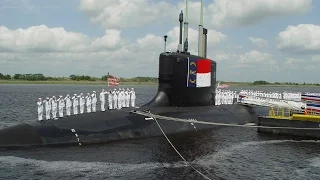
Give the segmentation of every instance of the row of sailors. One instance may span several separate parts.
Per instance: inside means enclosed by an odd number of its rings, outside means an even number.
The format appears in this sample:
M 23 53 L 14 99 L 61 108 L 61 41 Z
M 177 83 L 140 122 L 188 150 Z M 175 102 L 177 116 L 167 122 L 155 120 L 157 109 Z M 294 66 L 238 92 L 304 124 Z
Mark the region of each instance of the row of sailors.
M 241 89 L 240 94 L 253 96 L 262 97 L 278 99 L 292 100 L 295 101 L 301 101 L 301 92 L 282 92 L 284 93 L 276 92 L 264 92 L 260 91 L 246 90 L 242 90 Z
M 74 115 L 78 114 L 78 107 L 80 104 L 80 114 L 84 114 L 84 107 L 86 104 L 87 113 L 96 112 L 96 108 L 97 98 L 96 93 L 94 90 L 92 94 L 88 93 L 85 97 L 82 92 L 80 95 L 75 94 L 71 99 L 69 94 L 64 98 L 60 95 L 58 99 L 54 96 L 51 98 L 47 97 L 43 102 L 41 97 L 37 102 L 38 108 L 38 120 L 42 121 L 43 117 L 43 103 L 45 106 L 45 116 L 47 120 L 50 119 L 52 114 L 52 119 L 57 119 L 57 106 L 59 111 L 58 113 L 60 118 L 64 116 L 63 111 L 66 106 L 66 115 L 69 116 L 71 115 L 71 106 L 73 106 L 73 113 Z M 106 100 L 105 95 L 107 95 L 108 102 L 109 106 L 109 109 L 120 109 L 123 107 L 130 107 L 130 101 L 131 103 L 131 107 L 135 107 L 135 101 L 136 97 L 135 92 L 133 88 L 125 90 L 124 88 L 119 88 L 119 90 L 115 89 L 111 90 L 108 92 L 103 89 L 99 97 L 101 104 L 101 111 L 105 111 L 105 104 Z
M 236 91 L 224 90 L 220 90 L 219 88 L 216 92 L 215 97 L 215 105 L 228 104 L 233 104 L 234 100 L 237 96 L 237 95 Z

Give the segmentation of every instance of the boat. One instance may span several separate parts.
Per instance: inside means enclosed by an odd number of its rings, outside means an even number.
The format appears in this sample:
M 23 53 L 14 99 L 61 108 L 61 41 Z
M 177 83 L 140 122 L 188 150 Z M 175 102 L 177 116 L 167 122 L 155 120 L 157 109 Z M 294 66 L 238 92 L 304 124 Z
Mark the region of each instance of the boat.
M 221 123 L 245 125 L 244 124 L 256 122 L 259 115 L 267 115 L 269 109 L 245 106 L 240 104 L 223 105 L 215 106 L 216 74 L 217 63 L 206 57 L 207 29 L 203 28 L 201 22 L 199 26 L 199 44 L 198 55 L 193 55 L 188 52 L 188 23 L 184 21 L 184 45 L 182 50 L 182 34 L 183 12 L 179 14 L 180 30 L 179 43 L 177 52 L 167 52 L 166 49 L 159 55 L 159 81 L 157 94 L 150 102 L 138 108 L 127 108 L 67 116 L 56 120 L 35 121 L 30 123 L 24 123 L 1 129 L 0 132 L 0 148 L 7 148 L 49 146 L 68 145 L 76 145 L 83 146 L 88 144 L 105 143 L 122 140 L 160 136 L 164 135 L 162 130 L 167 134 L 193 133 L 197 131 L 208 130 L 218 126 L 204 123 Z M 194 122 L 198 121 L 206 122 L 201 124 Z M 179 121 L 172 120 L 179 119 Z

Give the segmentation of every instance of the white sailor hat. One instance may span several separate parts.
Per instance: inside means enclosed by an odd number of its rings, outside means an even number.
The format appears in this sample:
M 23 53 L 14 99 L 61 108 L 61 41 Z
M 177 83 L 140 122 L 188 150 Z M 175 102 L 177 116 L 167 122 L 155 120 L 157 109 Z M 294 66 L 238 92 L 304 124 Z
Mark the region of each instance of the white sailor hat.
M 96 93 L 96 91 L 93 91 L 93 93 Z
M 61 94 L 59 97 L 63 97 Z
M 75 97 L 77 94 L 74 94 Z
M 46 97 L 46 99 L 49 99 L 49 97 Z

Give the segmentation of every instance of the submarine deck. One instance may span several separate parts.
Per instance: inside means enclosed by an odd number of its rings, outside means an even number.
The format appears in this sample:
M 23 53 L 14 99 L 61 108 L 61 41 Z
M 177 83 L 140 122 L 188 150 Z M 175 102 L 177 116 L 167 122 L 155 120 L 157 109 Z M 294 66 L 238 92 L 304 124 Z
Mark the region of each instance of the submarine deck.
M 153 121 L 148 120 L 148 116 L 131 113 L 132 110 L 143 111 L 147 110 L 143 107 L 139 108 L 128 108 L 117 110 L 113 110 L 102 112 L 87 113 L 64 117 L 56 120 L 46 120 L 23 124 L 0 130 L 0 147 L 17 146 L 59 145 L 68 144 L 80 144 L 105 143 L 119 140 L 157 136 L 163 135 L 157 124 Z M 220 106 L 179 107 L 156 107 L 148 109 L 151 113 L 163 116 L 193 120 L 198 120 L 210 122 L 237 124 L 244 124 L 257 121 L 258 115 L 252 108 L 239 105 L 222 105 Z M 214 125 L 196 124 L 184 122 L 169 121 L 158 119 L 161 126 L 167 134 L 185 133 L 208 129 L 215 127 Z M 261 108 L 259 108 L 259 115 L 264 115 Z

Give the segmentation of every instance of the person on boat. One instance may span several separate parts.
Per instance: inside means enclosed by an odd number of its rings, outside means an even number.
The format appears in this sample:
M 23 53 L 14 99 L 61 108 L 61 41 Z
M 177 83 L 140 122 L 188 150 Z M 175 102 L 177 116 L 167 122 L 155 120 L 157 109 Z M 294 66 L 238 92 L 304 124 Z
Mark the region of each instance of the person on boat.
M 135 107 L 135 103 L 136 95 L 134 89 L 135 88 L 131 88 L 131 92 L 130 95 L 131 93 L 130 99 L 131 103 L 131 107 Z
M 76 115 L 78 114 L 78 107 L 79 103 L 78 102 L 78 98 L 77 94 L 73 94 L 75 95 L 71 98 L 73 102 L 73 114 Z
M 110 91 L 105 94 L 107 94 L 108 102 L 108 108 L 109 110 L 113 109 L 113 101 L 112 92 L 110 89 Z
M 42 121 L 43 117 L 43 103 L 42 98 L 39 98 L 37 103 L 38 109 L 38 120 L 41 121 Z
M 90 93 L 87 93 L 87 96 L 85 97 L 86 99 L 87 113 L 90 113 L 91 112 L 91 108 L 92 102 Z
M 65 103 L 62 95 L 60 95 L 57 101 L 58 101 L 59 104 L 58 105 L 59 117 L 62 118 L 63 116 L 63 108 L 65 107 Z
M 99 97 L 101 102 L 101 111 L 105 111 L 105 94 L 107 94 L 107 93 L 103 88 L 102 90 Z
M 70 100 L 70 96 L 71 95 L 67 94 L 64 100 L 66 101 L 66 115 L 69 116 L 71 115 L 71 111 L 72 101 Z
M 49 120 L 50 119 L 51 105 L 51 99 L 48 98 L 50 97 L 46 97 L 46 101 L 45 99 L 44 101 L 46 112 L 46 120 Z
M 125 96 L 124 101 L 124 107 L 131 107 L 129 106 L 130 100 L 130 91 L 128 87 L 125 91 L 124 89 L 124 98 Z
M 118 106 L 118 96 L 117 91 L 115 88 L 112 93 L 113 101 L 114 105 L 114 109 L 117 109 L 118 108 L 117 104 Z
M 124 94 L 123 89 L 119 88 L 118 95 L 118 109 L 120 109 L 125 106 L 123 106 L 124 104 Z
M 51 110 L 52 114 L 52 118 L 54 119 L 58 119 L 56 118 L 57 114 L 57 100 L 55 96 L 53 96 L 52 99 L 51 103 L 52 105 L 52 112 Z
M 83 95 L 83 93 L 80 93 L 79 97 L 78 95 L 79 99 L 80 109 L 80 114 L 83 114 L 84 112 L 85 98 Z
M 93 91 L 92 96 L 92 112 L 96 112 L 96 104 L 97 102 L 96 91 Z

